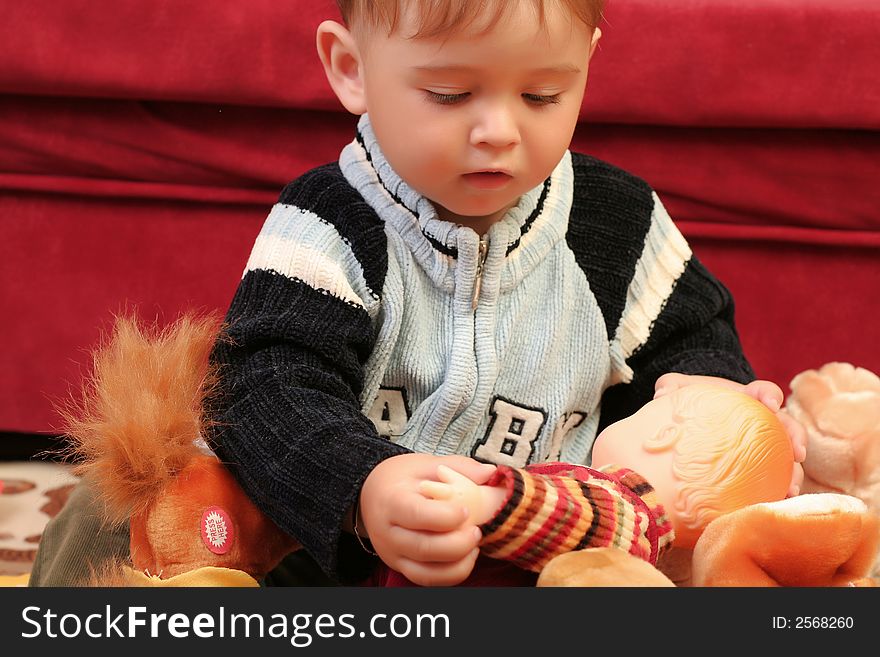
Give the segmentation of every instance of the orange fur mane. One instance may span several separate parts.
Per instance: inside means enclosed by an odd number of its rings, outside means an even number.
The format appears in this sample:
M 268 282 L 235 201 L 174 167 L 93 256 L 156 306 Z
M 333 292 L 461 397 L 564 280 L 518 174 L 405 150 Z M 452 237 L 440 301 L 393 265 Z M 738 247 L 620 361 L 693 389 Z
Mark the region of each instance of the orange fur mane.
M 195 442 L 206 429 L 205 402 L 215 389 L 217 377 L 207 362 L 221 323 L 214 316 L 199 316 L 189 313 L 163 328 L 155 324 L 147 326 L 132 316 L 117 316 L 112 332 L 94 352 L 92 372 L 85 382 L 81 398 L 72 400 L 61 411 L 66 437 L 70 440 L 69 454 L 77 463 L 76 472 L 94 481 L 105 503 L 107 521 L 120 522 L 147 509 L 175 477 L 201 450 Z

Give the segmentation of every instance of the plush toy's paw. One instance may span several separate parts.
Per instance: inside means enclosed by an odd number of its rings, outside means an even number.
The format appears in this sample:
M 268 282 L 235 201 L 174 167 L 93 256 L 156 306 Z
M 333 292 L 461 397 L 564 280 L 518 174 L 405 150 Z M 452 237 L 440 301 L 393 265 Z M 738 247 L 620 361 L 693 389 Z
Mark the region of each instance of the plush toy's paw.
M 797 375 L 790 383 L 792 392 L 786 405 L 789 414 L 803 424 L 807 433 L 807 458 L 804 464 L 805 476 L 803 492 L 834 492 L 852 495 L 861 499 L 875 511 L 880 510 L 880 383 L 880 377 L 868 370 L 839 362 L 831 362 L 816 370 L 807 370 Z
M 847 586 L 858 587 L 877 587 L 880 583 L 876 578 L 870 577 L 864 577 L 849 582 Z
M 835 586 L 864 585 L 880 541 L 880 522 L 861 500 L 851 496 L 829 493 L 802 495 L 777 502 L 758 504 L 718 517 L 709 524 L 695 546 L 692 565 L 693 585 L 698 586 Z
M 674 583 L 656 568 L 647 562 L 620 549 L 603 547 L 585 549 L 562 554 L 549 561 L 540 574 L 536 585 L 540 587 L 675 587 Z

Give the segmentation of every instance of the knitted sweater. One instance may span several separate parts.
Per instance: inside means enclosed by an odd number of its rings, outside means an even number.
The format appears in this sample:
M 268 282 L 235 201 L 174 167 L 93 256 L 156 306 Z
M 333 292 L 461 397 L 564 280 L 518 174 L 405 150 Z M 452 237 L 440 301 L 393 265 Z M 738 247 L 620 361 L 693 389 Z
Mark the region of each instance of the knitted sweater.
M 407 185 L 387 164 L 365 115 L 339 161 L 308 172 L 285 188 L 258 237 L 227 316 L 229 340 L 219 341 L 213 357 L 221 367 L 221 390 L 212 445 L 259 507 L 283 529 L 297 538 L 329 576 L 348 582 L 363 575 L 364 564 L 338 554 L 349 545 L 340 528 L 368 473 L 383 459 L 410 451 L 465 455 L 514 468 L 547 461 L 587 464 L 596 429 L 636 410 L 651 398 L 656 377 L 668 371 L 722 376 L 744 382 L 753 378 L 733 325 L 733 303 L 728 291 L 699 264 L 651 188 L 638 178 L 588 156 L 566 153 L 548 179 L 525 195 L 482 239 L 472 229 L 442 221 L 429 201 Z
M 550 463 L 517 470 L 500 465 L 487 485 L 505 487 L 507 495 L 504 503 L 492 519 L 482 526 L 481 552 L 487 556 L 512 562 L 523 569 L 539 572 L 555 556 L 584 548 L 615 547 L 656 565 L 658 558 L 674 541 L 674 530 L 652 486 L 634 471 L 616 466 L 608 466 L 600 470 L 570 464 Z

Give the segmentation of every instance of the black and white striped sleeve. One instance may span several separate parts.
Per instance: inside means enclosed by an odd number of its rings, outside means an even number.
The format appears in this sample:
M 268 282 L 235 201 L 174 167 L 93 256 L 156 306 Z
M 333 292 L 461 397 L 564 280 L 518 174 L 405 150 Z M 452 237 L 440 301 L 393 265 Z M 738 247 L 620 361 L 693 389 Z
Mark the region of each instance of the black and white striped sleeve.
M 575 159 L 575 179 L 584 192 L 576 194 L 568 240 L 586 274 L 603 313 L 607 329 L 612 368 L 610 386 L 603 396 L 600 428 L 633 413 L 652 398 L 655 379 L 667 372 L 718 376 L 746 383 L 754 378 L 754 373 L 743 353 L 734 320 L 734 301 L 729 291 L 696 258 L 656 194 L 645 182 L 612 166 L 581 155 Z
M 334 164 L 308 173 L 287 187 L 263 226 L 227 315 L 227 334 L 216 346 L 213 359 L 220 367 L 221 387 L 211 447 L 230 467 L 248 495 L 274 522 L 299 541 L 331 578 L 344 580 L 362 574 L 338 570 L 353 564 L 338 559 L 343 520 L 367 475 L 378 462 L 407 450 L 379 437 L 372 423 L 363 415 L 359 399 L 365 363 L 372 351 L 387 258 L 385 235 L 380 220 L 346 182 Z

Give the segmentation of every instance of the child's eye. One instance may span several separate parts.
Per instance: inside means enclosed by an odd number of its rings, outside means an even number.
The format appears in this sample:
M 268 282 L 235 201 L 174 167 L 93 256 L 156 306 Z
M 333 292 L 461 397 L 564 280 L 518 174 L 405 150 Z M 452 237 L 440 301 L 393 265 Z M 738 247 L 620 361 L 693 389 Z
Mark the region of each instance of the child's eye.
M 426 95 L 428 96 L 429 100 L 438 104 L 449 105 L 459 103 L 468 97 L 471 93 L 467 92 L 452 94 L 446 94 L 434 92 L 435 91 L 425 90 Z
M 521 95 L 529 102 L 536 105 L 542 105 L 555 104 L 560 102 L 560 94 L 548 95 L 542 95 L 525 93 Z

